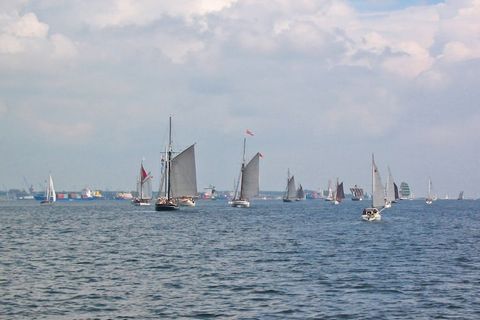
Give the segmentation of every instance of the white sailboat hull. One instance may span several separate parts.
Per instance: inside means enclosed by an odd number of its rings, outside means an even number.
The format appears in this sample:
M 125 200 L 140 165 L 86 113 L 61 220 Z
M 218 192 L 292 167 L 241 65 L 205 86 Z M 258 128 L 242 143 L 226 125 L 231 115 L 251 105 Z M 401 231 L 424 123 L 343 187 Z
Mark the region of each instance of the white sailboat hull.
M 178 203 L 180 206 L 195 207 L 195 201 L 191 198 L 179 198 L 178 201 Z
M 232 207 L 245 208 L 249 208 L 250 206 L 250 202 L 246 200 L 233 200 L 229 203 Z
M 365 221 L 379 221 L 381 220 L 381 216 L 380 211 L 376 208 L 365 208 L 362 214 L 362 219 Z

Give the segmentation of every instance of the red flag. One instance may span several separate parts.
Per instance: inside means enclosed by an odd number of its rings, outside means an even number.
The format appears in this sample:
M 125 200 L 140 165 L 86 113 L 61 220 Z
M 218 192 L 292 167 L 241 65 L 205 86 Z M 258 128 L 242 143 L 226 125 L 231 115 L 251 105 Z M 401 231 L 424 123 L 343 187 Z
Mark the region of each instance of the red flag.
M 144 181 L 147 177 L 148 175 L 143 166 L 143 163 L 141 166 L 141 171 L 140 169 L 141 180 Z
M 248 129 L 246 129 L 246 134 L 251 135 L 249 136 L 254 136 L 254 133 Z

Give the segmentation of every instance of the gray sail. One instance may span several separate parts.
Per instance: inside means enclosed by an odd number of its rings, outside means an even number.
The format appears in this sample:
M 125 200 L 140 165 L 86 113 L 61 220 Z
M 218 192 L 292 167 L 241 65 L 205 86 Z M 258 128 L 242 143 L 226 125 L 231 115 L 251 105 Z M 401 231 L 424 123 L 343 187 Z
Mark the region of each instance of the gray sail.
M 380 174 L 376 165 L 373 158 L 372 159 L 372 176 L 373 174 L 372 181 L 372 206 L 376 208 L 383 208 L 385 204 L 385 192 L 381 179 Z
M 389 167 L 388 166 L 388 171 L 389 175 L 387 181 L 386 188 L 386 192 L 385 196 L 386 200 L 390 202 L 394 202 L 396 200 L 395 195 L 395 193 L 394 180 Z
M 240 199 L 249 199 L 259 194 L 259 163 L 260 153 L 257 153 L 244 168 L 242 173 Z
M 171 160 L 170 176 L 171 192 L 171 197 L 176 198 L 185 196 L 189 197 L 193 197 L 197 195 L 196 171 L 194 145 L 192 145 L 186 149 Z
M 292 200 L 296 198 L 296 189 L 294 176 L 293 176 L 288 179 L 286 197 L 284 197 L 288 200 Z

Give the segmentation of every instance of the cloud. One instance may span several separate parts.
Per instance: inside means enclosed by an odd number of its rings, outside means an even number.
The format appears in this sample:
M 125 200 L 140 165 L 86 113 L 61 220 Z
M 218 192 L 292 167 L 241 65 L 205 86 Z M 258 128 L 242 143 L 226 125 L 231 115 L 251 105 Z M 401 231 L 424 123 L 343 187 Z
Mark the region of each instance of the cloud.
M 47 24 L 40 22 L 35 14 L 30 12 L 22 16 L 16 21 L 14 22 L 5 29 L 7 33 L 11 34 L 14 36 L 24 38 L 45 38 L 48 33 L 49 27 Z

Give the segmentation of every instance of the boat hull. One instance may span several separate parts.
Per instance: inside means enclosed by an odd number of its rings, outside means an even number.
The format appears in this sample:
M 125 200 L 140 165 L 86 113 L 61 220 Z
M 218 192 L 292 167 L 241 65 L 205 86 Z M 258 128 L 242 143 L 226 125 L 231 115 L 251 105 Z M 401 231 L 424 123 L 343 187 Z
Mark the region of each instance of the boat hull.
M 376 208 L 366 208 L 365 210 L 364 208 L 362 215 L 362 219 L 365 221 L 379 221 L 381 220 L 381 216 L 380 211 Z
M 194 199 L 190 198 L 180 198 L 182 199 L 178 199 L 178 205 L 181 206 L 191 207 L 195 207 L 195 203 Z
M 136 206 L 150 206 L 151 204 L 149 199 L 134 199 L 133 201 L 132 199 L 132 204 Z
M 287 199 L 283 198 L 283 200 L 282 198 L 283 202 L 293 202 L 293 200 L 291 199 Z
M 230 202 L 230 204 L 232 207 L 245 208 L 249 208 L 250 206 L 250 202 L 246 200 L 234 200 Z
M 171 211 L 178 210 L 179 208 L 177 201 L 171 199 L 167 200 L 166 198 L 161 198 L 160 200 L 159 198 L 155 204 L 155 210 L 158 211 Z

